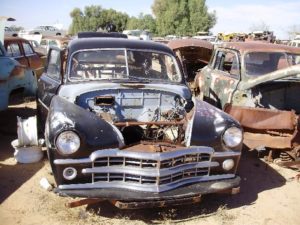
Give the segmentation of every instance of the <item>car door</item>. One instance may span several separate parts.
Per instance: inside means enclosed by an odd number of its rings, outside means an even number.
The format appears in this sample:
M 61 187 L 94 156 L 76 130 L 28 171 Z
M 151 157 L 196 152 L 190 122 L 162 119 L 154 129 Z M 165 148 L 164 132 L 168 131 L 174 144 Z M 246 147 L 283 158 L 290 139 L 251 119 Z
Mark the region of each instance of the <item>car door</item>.
M 22 41 L 22 46 L 25 56 L 27 59 L 29 63 L 29 65 L 35 72 L 38 79 L 40 77 L 42 73 L 44 68 L 43 65 L 41 58 L 38 55 L 33 49 L 31 45 L 27 42 L 26 41 Z
M 63 55 L 61 50 L 53 47 L 49 50 L 48 54 L 48 58 L 47 65 L 44 72 L 38 81 L 38 91 L 37 96 L 38 100 L 37 103 L 37 107 L 39 119 L 41 119 L 43 125 L 46 120 L 46 119 L 51 101 L 52 97 L 57 94 L 57 92 L 59 88 L 62 83 L 63 72 L 62 63 L 62 55 Z
M 211 103 L 218 107 L 223 109 L 226 104 L 231 102 L 231 98 L 234 91 L 235 91 L 240 80 L 240 62 L 238 53 L 235 51 L 227 49 L 219 49 L 216 53 L 215 60 L 213 63 L 213 67 L 209 74 L 206 74 L 205 81 L 205 86 L 209 87 L 205 95 L 207 100 Z

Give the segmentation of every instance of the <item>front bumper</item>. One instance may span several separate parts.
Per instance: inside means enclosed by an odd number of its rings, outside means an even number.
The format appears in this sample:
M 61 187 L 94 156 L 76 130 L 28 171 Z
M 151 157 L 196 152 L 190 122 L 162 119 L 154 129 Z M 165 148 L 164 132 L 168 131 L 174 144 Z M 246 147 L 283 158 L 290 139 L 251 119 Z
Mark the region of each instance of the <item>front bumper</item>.
M 191 198 L 205 194 L 216 193 L 231 192 L 232 189 L 239 187 L 240 181 L 240 176 L 234 176 L 236 177 L 224 180 L 210 181 L 193 184 L 168 191 L 162 192 L 161 193 L 151 192 L 136 191 L 125 189 L 116 188 L 90 189 L 74 189 L 70 190 L 57 188 L 56 187 L 55 192 L 63 196 L 77 197 L 94 198 L 100 198 L 110 200 L 133 201 L 152 201 L 182 199 Z

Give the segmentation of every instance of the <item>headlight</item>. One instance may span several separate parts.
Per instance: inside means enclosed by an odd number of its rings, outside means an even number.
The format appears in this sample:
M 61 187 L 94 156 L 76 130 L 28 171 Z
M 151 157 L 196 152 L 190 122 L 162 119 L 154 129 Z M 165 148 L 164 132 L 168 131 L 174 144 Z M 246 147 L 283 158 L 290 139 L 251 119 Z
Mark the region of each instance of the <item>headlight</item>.
M 78 135 L 75 132 L 71 131 L 65 131 L 61 133 L 60 133 L 57 138 L 56 141 L 56 146 L 59 152 L 62 154 L 66 155 L 71 154 L 75 152 L 79 149 L 80 145 L 80 139 Z
M 224 132 L 223 136 L 223 140 L 226 146 L 232 148 L 238 146 L 242 141 L 243 136 L 242 131 L 242 130 L 236 127 L 230 127 Z

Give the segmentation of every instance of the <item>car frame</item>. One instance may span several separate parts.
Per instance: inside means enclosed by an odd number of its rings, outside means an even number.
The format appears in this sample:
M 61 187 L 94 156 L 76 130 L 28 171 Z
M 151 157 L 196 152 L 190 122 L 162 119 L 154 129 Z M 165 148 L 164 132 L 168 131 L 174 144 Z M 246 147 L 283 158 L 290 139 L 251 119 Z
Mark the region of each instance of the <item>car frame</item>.
M 49 51 L 47 68 L 38 82 L 38 100 L 37 104 L 38 118 L 45 127 L 45 141 L 48 155 L 57 186 L 55 192 L 65 196 L 108 199 L 120 208 L 160 207 L 164 205 L 192 203 L 198 201 L 203 194 L 224 192 L 235 193 L 239 190 L 240 179 L 236 172 L 241 154 L 242 142 L 242 130 L 238 122 L 222 111 L 202 101 L 192 99 L 192 95 L 185 83 L 181 66 L 177 61 L 172 50 L 165 45 L 153 42 L 130 40 L 121 37 L 104 37 L 90 38 L 82 33 L 77 40 L 72 40 L 65 51 L 52 46 Z

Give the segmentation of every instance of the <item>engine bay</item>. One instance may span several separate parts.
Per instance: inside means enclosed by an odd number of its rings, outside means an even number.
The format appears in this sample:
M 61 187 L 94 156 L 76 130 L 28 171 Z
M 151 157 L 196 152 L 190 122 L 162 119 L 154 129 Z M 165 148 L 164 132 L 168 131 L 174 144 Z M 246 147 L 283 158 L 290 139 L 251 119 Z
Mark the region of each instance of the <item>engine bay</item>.
M 118 128 L 124 138 L 125 144 L 128 145 L 143 141 L 160 142 L 164 142 L 176 144 L 180 144 L 184 141 L 187 122 L 187 114 L 190 106 L 185 99 L 178 95 L 170 92 L 145 89 L 111 89 L 85 93 L 77 97 L 76 104 L 94 113 L 104 120 Z

